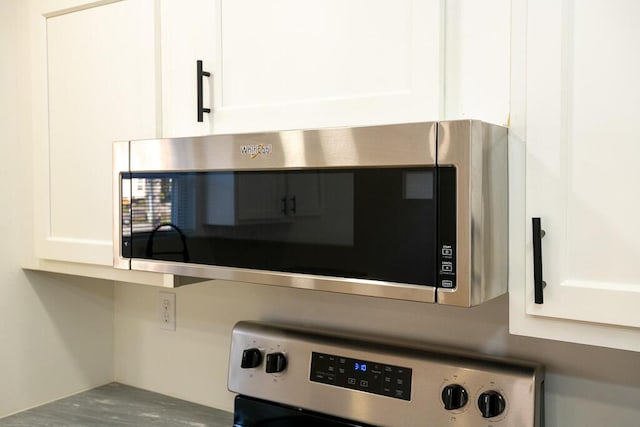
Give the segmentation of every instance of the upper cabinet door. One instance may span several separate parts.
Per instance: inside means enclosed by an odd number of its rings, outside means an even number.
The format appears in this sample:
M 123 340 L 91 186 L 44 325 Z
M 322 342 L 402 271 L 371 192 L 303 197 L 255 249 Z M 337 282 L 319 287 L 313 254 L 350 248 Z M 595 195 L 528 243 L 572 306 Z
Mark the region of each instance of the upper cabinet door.
M 378 0 L 322 0 L 191 0 L 187 2 L 161 0 L 161 17 L 163 133 L 164 137 L 337 126 L 347 126 L 469 118 L 504 124 L 509 121 L 509 82 L 510 0 Z M 203 115 L 202 123 L 197 121 L 198 80 L 201 84 L 202 106 L 212 111 Z M 197 76 L 195 64 L 199 59 L 210 76 Z
M 518 151 L 522 145 L 516 140 L 520 135 L 524 139 L 526 171 L 526 224 L 519 223 L 512 237 L 518 238 L 522 226 L 526 228 L 526 269 L 526 291 L 520 293 L 520 279 L 512 280 L 512 332 L 621 348 L 640 350 L 640 325 L 640 224 L 639 220 L 640 144 L 637 140 L 637 114 L 640 103 L 640 52 L 638 48 L 640 3 L 630 0 L 592 0 L 578 1 L 537 0 L 528 2 L 526 62 L 514 48 L 514 71 L 526 70 L 525 99 L 515 90 L 514 99 L 524 103 L 514 105 L 514 115 L 519 118 L 512 131 L 513 147 Z M 532 217 L 539 217 L 546 234 L 541 240 L 541 262 L 544 282 L 544 304 L 534 304 Z M 514 73 L 514 81 L 524 75 Z M 565 319 L 552 322 L 548 319 Z
M 215 101 L 213 114 L 216 133 L 274 129 L 303 128 L 428 120 L 438 118 L 441 106 L 441 87 L 443 26 L 441 0 L 351 0 L 302 1 L 298 0 L 219 0 L 219 21 L 218 58 L 214 77 Z
M 156 84 L 156 31 L 154 2 L 142 0 L 128 0 L 94 7 L 44 13 L 42 30 L 46 37 L 46 46 L 41 50 L 34 68 L 40 76 L 46 76 L 46 87 L 36 92 L 47 107 L 37 111 L 35 123 L 39 128 L 36 154 L 40 159 L 37 171 L 38 187 L 36 212 L 37 224 L 37 254 L 39 258 L 107 265 L 112 265 L 112 175 L 111 154 L 113 141 L 156 137 L 159 109 Z
M 207 135 L 214 132 L 213 124 L 214 116 L 211 112 L 202 114 L 202 121 L 198 121 L 198 80 L 200 81 L 201 103 L 203 108 L 213 109 L 213 100 L 215 94 L 213 90 L 214 74 L 216 67 L 218 40 L 218 8 L 216 0 L 190 0 L 186 1 L 160 0 L 161 55 L 162 89 L 162 137 Z M 202 69 L 211 75 L 197 75 L 197 61 L 202 61 Z

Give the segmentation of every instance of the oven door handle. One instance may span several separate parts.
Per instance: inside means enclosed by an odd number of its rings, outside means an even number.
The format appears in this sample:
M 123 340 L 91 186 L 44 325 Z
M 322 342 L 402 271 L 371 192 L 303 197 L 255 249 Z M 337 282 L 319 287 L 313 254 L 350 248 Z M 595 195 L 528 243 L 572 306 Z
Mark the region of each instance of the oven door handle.
M 263 421 L 257 420 L 255 422 L 245 423 L 234 423 L 234 427 L 368 427 L 368 425 L 362 424 L 357 424 L 350 421 L 342 420 L 334 420 L 325 418 L 309 417 L 303 415 L 301 416 L 285 416 L 277 418 L 271 418 Z

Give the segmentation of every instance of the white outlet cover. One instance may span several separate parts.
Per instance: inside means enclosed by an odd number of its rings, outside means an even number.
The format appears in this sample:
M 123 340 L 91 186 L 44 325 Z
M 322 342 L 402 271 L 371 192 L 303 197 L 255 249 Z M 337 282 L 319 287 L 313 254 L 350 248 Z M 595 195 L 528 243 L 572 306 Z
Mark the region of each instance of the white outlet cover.
M 160 327 L 165 330 L 176 331 L 176 297 L 175 293 L 163 292 L 159 292 L 159 306 L 158 304 Z

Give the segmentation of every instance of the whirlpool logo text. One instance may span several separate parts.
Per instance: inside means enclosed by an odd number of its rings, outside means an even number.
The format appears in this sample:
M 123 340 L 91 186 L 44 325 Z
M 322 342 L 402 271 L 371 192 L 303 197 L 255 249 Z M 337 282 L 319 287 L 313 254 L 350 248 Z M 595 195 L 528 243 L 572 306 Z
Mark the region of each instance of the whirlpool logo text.
M 252 158 L 255 158 L 261 155 L 270 155 L 272 152 L 272 144 L 252 144 L 250 145 L 244 145 L 240 146 L 240 151 L 242 155 L 249 156 Z

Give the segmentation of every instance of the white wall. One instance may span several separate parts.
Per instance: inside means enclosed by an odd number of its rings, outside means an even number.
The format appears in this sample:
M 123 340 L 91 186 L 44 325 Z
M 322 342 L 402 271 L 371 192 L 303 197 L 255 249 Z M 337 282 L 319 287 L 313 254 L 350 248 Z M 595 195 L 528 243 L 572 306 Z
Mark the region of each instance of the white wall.
M 547 426 L 569 427 L 576 426 L 637 426 L 640 418 L 640 353 L 635 353 L 508 335 L 508 298 L 502 297 L 474 309 L 462 309 L 407 302 L 220 281 L 212 281 L 177 289 L 177 330 L 173 332 L 159 329 L 158 289 L 127 284 L 115 284 L 115 377 L 118 381 L 231 411 L 233 395 L 225 390 L 231 329 L 237 320 L 264 320 L 321 326 L 405 337 L 409 339 L 460 347 L 490 354 L 514 356 L 544 363 L 548 369 L 546 385 Z
M 113 375 L 113 287 L 112 283 L 23 271 L 20 267 L 21 259 L 31 241 L 32 219 L 32 187 L 30 117 L 29 71 L 27 2 L 20 0 L 1 0 L 0 5 L 0 158 L 2 162 L 0 169 L 0 237 L 0 366 L 0 418 L 4 415 L 110 381 Z

